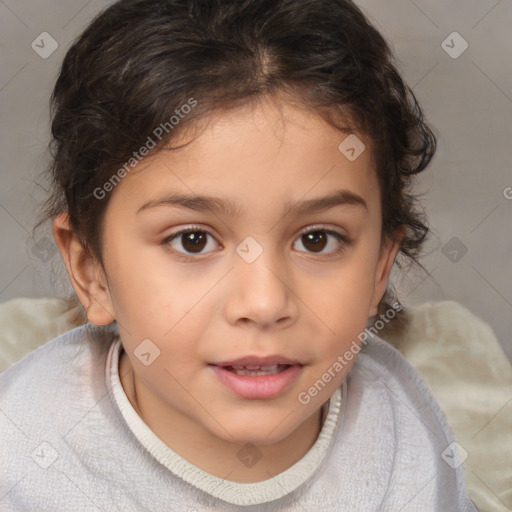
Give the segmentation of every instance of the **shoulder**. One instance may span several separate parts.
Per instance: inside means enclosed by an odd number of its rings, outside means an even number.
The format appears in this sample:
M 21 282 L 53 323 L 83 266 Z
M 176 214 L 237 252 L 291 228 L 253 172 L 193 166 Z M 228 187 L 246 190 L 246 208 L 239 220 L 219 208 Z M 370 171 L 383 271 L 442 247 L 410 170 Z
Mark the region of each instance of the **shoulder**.
M 445 417 L 434 396 L 424 381 L 404 355 L 389 343 L 378 336 L 370 334 L 363 344 L 352 373 L 352 378 L 366 382 L 368 386 L 377 387 L 380 393 L 384 392 L 393 408 L 400 411 L 406 409 L 421 419 L 423 423 L 427 422 L 429 427 L 442 433 L 446 439 L 452 436 Z
M 393 433 L 391 437 L 393 446 L 393 465 L 391 472 L 394 485 L 388 496 L 389 500 L 401 499 L 399 488 L 412 488 L 423 489 L 414 503 L 426 505 L 435 501 L 457 507 L 462 503 L 469 503 L 466 489 L 462 457 L 446 418 L 436 399 L 421 377 L 403 355 L 387 342 L 375 335 L 370 335 L 363 346 L 350 375 L 356 389 L 360 389 L 363 397 L 371 397 L 365 401 L 376 413 L 384 418 L 382 424 L 387 423 Z M 469 504 L 467 510 L 474 510 Z
M 2 392 L 0 402 L 13 391 L 21 387 L 26 393 L 34 384 L 40 392 L 44 388 L 59 381 L 64 375 L 69 377 L 73 370 L 84 370 L 83 364 L 91 363 L 96 359 L 105 357 L 110 343 L 115 335 L 112 329 L 108 329 L 97 327 L 91 324 L 87 324 L 68 331 L 38 347 L 26 355 L 16 363 L 0 373 L 0 380 Z
M 40 506 L 45 495 L 56 490 L 49 483 L 56 473 L 45 472 L 49 466 L 56 467 L 67 465 L 81 465 L 76 445 L 82 450 L 83 439 L 71 446 L 71 437 L 76 427 L 106 395 L 105 368 L 109 348 L 117 335 L 111 330 L 86 324 L 65 333 L 37 348 L 0 374 L 0 495 L 16 487 L 16 492 L 9 492 L 9 499 L 22 501 L 28 496 L 32 496 Z M 101 422 L 101 416 L 95 416 L 94 421 Z
M 100 328 L 90 324 L 86 324 L 65 333 L 35 349 L 9 368 L 0 373 L 0 410 L 15 423 L 17 418 L 23 418 L 27 428 L 34 428 L 33 422 L 44 421 L 46 416 L 52 422 L 56 422 L 60 416 L 56 416 L 58 407 L 65 407 L 79 401 L 85 401 L 92 391 L 100 392 L 104 387 L 104 379 L 105 365 L 108 349 L 116 335 L 111 329 Z

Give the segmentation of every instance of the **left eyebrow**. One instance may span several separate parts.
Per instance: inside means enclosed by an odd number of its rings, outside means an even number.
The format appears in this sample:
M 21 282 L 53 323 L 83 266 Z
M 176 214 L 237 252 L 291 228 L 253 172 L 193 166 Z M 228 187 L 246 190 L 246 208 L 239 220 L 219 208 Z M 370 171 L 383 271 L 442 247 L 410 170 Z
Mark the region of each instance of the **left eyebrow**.
M 240 205 L 229 199 L 220 198 L 209 196 L 202 196 L 182 194 L 172 194 L 159 199 L 149 201 L 144 204 L 137 210 L 137 214 L 145 210 L 161 206 L 172 206 L 184 208 L 202 212 L 209 211 L 216 213 L 220 213 L 229 216 L 239 216 L 243 213 Z M 302 215 L 325 211 L 338 206 L 343 206 L 347 205 L 361 207 L 368 212 L 368 206 L 365 200 L 360 196 L 348 190 L 339 190 L 327 196 L 296 202 L 288 201 L 284 202 L 282 217 L 291 214 L 298 215 Z
M 295 203 L 289 201 L 285 202 L 283 210 L 283 216 L 290 214 L 301 215 L 325 211 L 338 206 L 354 206 L 361 207 L 368 212 L 368 206 L 365 200 L 360 196 L 348 190 L 339 190 L 327 196 Z

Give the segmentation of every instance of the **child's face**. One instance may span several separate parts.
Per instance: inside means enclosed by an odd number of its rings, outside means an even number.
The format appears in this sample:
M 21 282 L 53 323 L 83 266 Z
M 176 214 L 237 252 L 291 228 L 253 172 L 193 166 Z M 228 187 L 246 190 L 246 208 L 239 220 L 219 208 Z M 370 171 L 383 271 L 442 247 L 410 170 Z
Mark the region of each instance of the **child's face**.
M 187 437 L 198 431 L 231 443 L 273 444 L 285 438 L 312 416 L 341 384 L 354 359 L 328 379 L 323 376 L 365 328 L 383 294 L 398 246 L 387 244 L 380 253 L 381 219 L 379 189 L 368 148 L 354 161 L 349 161 L 337 147 L 347 137 L 310 113 L 285 104 L 281 113 L 270 103 L 266 102 L 212 118 L 208 128 L 190 145 L 177 151 L 165 151 L 142 163 L 115 188 L 106 211 L 102 242 L 108 293 L 89 308 L 89 319 L 94 322 L 94 310 L 110 311 L 116 319 L 127 356 L 126 364 L 133 367 L 138 404 L 150 425 Z M 279 355 L 301 364 L 282 390 L 248 388 L 240 394 L 221 380 L 212 365 L 249 356 L 263 357 Z M 343 191 L 359 196 L 364 204 L 338 204 L 330 208 L 283 215 L 283 206 L 288 203 L 300 205 Z M 166 198 L 176 195 L 208 196 L 232 203 L 237 209 L 236 214 L 199 208 L 204 202 L 189 203 L 197 208 L 174 207 Z M 164 242 L 171 235 L 192 225 L 189 231 L 206 231 Z M 152 340 L 143 345 L 150 363 L 146 367 L 137 356 L 142 340 Z M 316 396 L 307 392 L 320 378 L 323 388 Z M 302 236 L 308 227 L 316 227 L 317 236 Z M 331 231 L 347 237 L 349 242 L 338 241 Z

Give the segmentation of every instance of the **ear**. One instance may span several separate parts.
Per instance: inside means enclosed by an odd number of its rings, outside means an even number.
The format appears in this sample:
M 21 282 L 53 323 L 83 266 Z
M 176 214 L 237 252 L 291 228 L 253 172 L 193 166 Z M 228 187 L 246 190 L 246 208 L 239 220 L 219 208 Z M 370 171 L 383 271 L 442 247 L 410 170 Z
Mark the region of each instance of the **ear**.
M 72 285 L 81 303 L 86 311 L 87 317 L 90 322 L 100 326 L 110 324 L 115 320 L 111 298 L 105 273 L 100 262 L 85 249 L 74 234 L 70 226 L 68 214 L 60 214 L 54 220 L 52 226 L 53 235 L 66 268 Z
M 371 302 L 369 316 L 376 316 L 378 309 L 378 305 L 385 293 L 388 284 L 390 273 L 400 246 L 401 241 L 406 231 L 406 226 L 400 226 L 395 233 L 396 241 L 387 238 L 381 246 L 375 277 L 374 291 Z

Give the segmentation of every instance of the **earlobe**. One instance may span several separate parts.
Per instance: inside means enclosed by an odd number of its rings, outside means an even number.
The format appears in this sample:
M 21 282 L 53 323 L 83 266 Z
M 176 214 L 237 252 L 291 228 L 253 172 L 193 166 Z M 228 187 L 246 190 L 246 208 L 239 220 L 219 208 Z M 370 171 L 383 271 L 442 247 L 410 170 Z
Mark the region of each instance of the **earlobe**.
M 71 283 L 81 303 L 86 311 L 88 320 L 95 325 L 107 325 L 115 321 L 110 293 L 104 271 L 99 261 L 84 248 L 70 227 L 68 214 L 60 214 L 54 220 L 52 226 L 53 235 L 66 268 Z
M 370 309 L 369 316 L 375 316 L 378 310 L 378 306 L 384 295 L 388 284 L 391 271 L 403 237 L 405 233 L 405 227 L 403 226 L 397 230 L 396 236 L 396 240 L 387 239 L 380 252 L 376 270 L 374 292 L 372 298 Z

